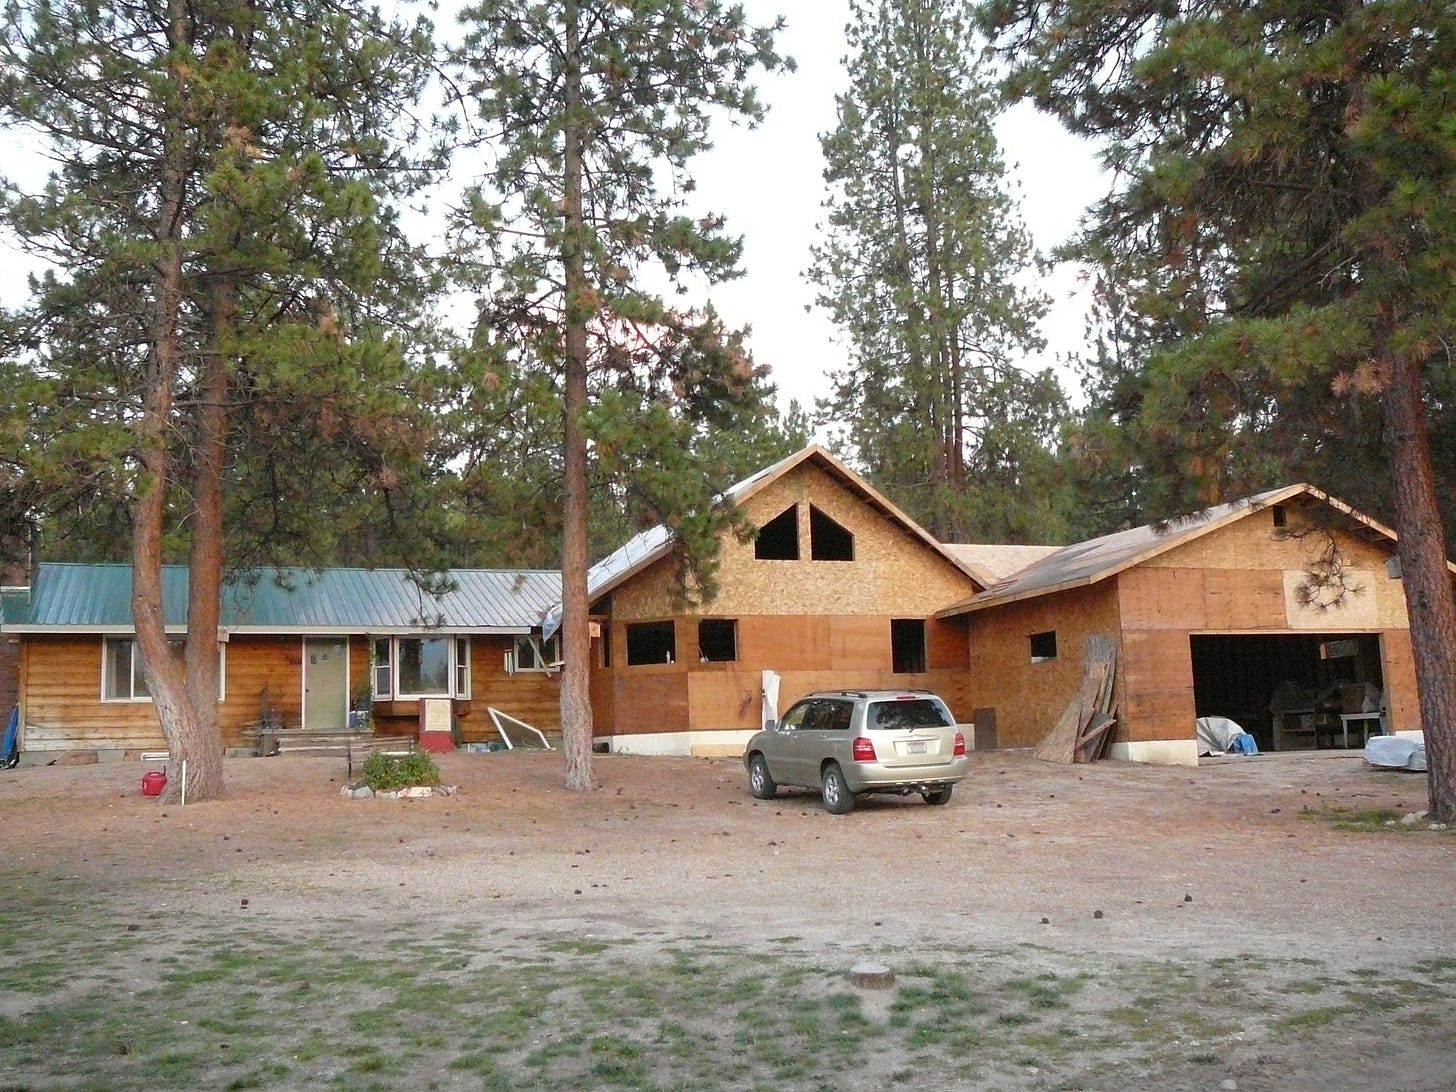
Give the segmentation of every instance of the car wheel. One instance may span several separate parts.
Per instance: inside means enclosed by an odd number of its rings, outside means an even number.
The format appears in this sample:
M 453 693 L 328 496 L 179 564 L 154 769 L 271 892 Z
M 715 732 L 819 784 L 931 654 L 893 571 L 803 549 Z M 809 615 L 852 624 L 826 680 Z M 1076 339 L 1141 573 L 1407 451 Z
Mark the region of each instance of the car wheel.
M 822 778 L 822 795 L 826 809 L 833 814 L 847 814 L 853 810 L 855 801 L 853 793 L 849 789 L 841 769 L 837 764 L 831 763 L 825 768 Z
M 761 754 L 754 754 L 749 763 L 748 773 L 750 793 L 757 799 L 765 800 L 775 797 L 777 791 L 777 787 L 768 770 L 766 762 Z
M 945 787 L 940 789 L 929 791 L 923 794 L 925 802 L 930 805 L 944 805 L 948 803 L 952 796 L 952 787 Z

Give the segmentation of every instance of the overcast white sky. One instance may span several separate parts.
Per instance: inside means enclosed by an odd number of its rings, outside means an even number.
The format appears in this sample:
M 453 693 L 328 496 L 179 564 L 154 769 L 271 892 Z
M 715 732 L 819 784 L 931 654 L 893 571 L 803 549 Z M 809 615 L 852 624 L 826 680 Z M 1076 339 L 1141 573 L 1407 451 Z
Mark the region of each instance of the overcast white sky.
M 846 0 L 744 0 L 752 21 L 765 24 L 782 11 L 789 18 L 780 49 L 797 60 L 798 71 L 759 81 L 762 99 L 771 107 L 765 124 L 754 131 L 722 125 L 715 132 L 716 147 L 690 167 L 700 187 L 689 208 L 690 213 L 719 212 L 728 216 L 728 229 L 745 236 L 744 277 L 711 290 L 711 299 L 728 322 L 753 327 L 751 345 L 757 361 L 770 365 L 784 405 L 793 397 L 809 408 L 828 391 L 825 373 L 845 356 L 826 317 L 811 307 L 814 292 L 804 278 L 821 218 L 824 189 L 818 136 L 835 125 L 834 95 L 844 88 Z M 998 126 L 1004 154 L 1020 186 L 1023 218 L 1039 248 L 1048 249 L 1070 236 L 1084 208 L 1106 189 L 1088 147 L 1066 134 L 1055 121 L 1023 105 L 1012 110 Z M 1063 267 L 1040 284 L 1055 303 L 1043 329 L 1048 351 L 1025 365 L 1039 369 L 1082 345 L 1085 301 L 1075 270 Z M 0 245 L 0 303 L 13 306 L 23 301 L 25 271 L 34 265 L 8 246 Z M 26 156 L 12 132 L 7 172 L 29 185 L 43 177 L 37 157 Z M 453 34 L 446 2 L 438 17 L 442 33 Z M 1063 384 L 1074 397 L 1071 376 L 1063 375 Z

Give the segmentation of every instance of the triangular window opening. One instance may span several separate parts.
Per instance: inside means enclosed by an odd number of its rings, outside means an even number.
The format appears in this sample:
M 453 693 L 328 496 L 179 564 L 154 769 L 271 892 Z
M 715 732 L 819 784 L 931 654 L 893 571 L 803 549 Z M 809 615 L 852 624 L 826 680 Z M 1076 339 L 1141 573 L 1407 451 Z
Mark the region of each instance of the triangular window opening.
M 790 507 L 760 528 L 755 543 L 755 558 L 762 560 L 799 560 L 799 546 L 797 505 Z
M 810 507 L 811 557 L 817 561 L 854 561 L 854 537 L 852 533 L 816 508 Z

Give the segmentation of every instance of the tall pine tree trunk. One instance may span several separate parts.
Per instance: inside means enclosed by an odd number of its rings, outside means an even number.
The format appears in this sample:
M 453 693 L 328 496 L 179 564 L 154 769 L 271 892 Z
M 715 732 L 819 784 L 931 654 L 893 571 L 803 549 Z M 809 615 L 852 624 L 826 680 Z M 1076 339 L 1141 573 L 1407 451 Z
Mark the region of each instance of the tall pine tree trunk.
M 588 525 L 587 452 L 584 416 L 588 400 L 587 282 L 584 270 L 582 187 L 583 181 L 580 13 L 577 0 L 566 0 L 565 11 L 567 57 L 564 86 L 565 126 L 564 134 L 563 243 L 565 303 L 564 452 L 564 511 L 562 545 L 562 644 L 563 666 L 560 705 L 567 789 L 584 790 L 592 787 L 591 751 L 593 731 L 590 697 L 590 649 L 588 607 Z
M 234 336 L 236 312 L 236 286 L 231 277 L 221 276 L 213 283 L 210 350 L 204 358 L 198 397 L 198 417 L 193 475 L 188 630 L 185 656 L 187 695 L 198 730 L 188 755 L 188 799 L 204 800 L 221 796 L 224 790 L 223 751 L 218 709 L 220 688 L 218 675 L 221 592 L 224 563 L 223 487 L 227 444 L 228 355 Z M 167 796 L 180 792 L 180 781 L 169 782 Z
M 1456 821 L 1456 676 L 1451 667 L 1456 658 L 1456 599 L 1447 562 L 1449 553 L 1437 498 L 1436 479 L 1428 433 L 1421 368 L 1402 353 L 1385 354 L 1392 364 L 1391 382 L 1384 395 L 1388 446 L 1396 512 L 1402 578 L 1409 616 L 1422 724 L 1426 743 L 1431 816 L 1444 822 Z
M 174 69 L 178 110 L 166 125 L 164 155 L 160 176 L 156 241 L 159 250 L 142 414 L 138 443 L 140 471 L 132 500 L 133 570 L 132 606 L 136 640 L 153 706 L 174 763 L 187 762 L 190 782 L 195 767 L 203 778 L 217 734 L 197 719 L 183 664 L 173 656 L 166 636 L 163 579 L 163 543 L 172 466 L 171 435 L 176 386 L 182 355 L 180 324 L 183 294 L 183 214 L 186 180 L 186 133 L 180 117 L 186 98 L 185 77 Z M 190 28 L 186 0 L 168 0 L 169 46 L 176 52 L 189 42 Z M 220 752 L 217 761 L 217 791 L 221 788 Z M 168 792 L 180 792 L 180 777 Z M 215 699 L 216 667 L 212 671 Z

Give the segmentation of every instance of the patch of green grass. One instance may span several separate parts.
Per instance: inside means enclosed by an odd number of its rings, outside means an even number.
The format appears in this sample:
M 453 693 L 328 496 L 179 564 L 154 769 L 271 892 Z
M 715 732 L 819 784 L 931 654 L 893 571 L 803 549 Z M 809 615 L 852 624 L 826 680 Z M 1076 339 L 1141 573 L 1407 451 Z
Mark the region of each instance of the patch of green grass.
M 1350 1006 L 1321 1006 L 1288 1014 L 1277 1020 L 1277 1028 L 1286 1031 L 1307 1031 L 1324 1029 L 1347 1019 L 1358 1010 Z
M 1408 833 L 1414 828 L 1403 826 L 1400 821 L 1404 814 L 1396 809 L 1384 808 L 1356 809 L 1334 805 L 1327 805 L 1320 808 L 1307 808 L 1300 811 L 1300 818 L 1324 823 L 1336 830 L 1363 833 L 1382 833 L 1391 832 Z

